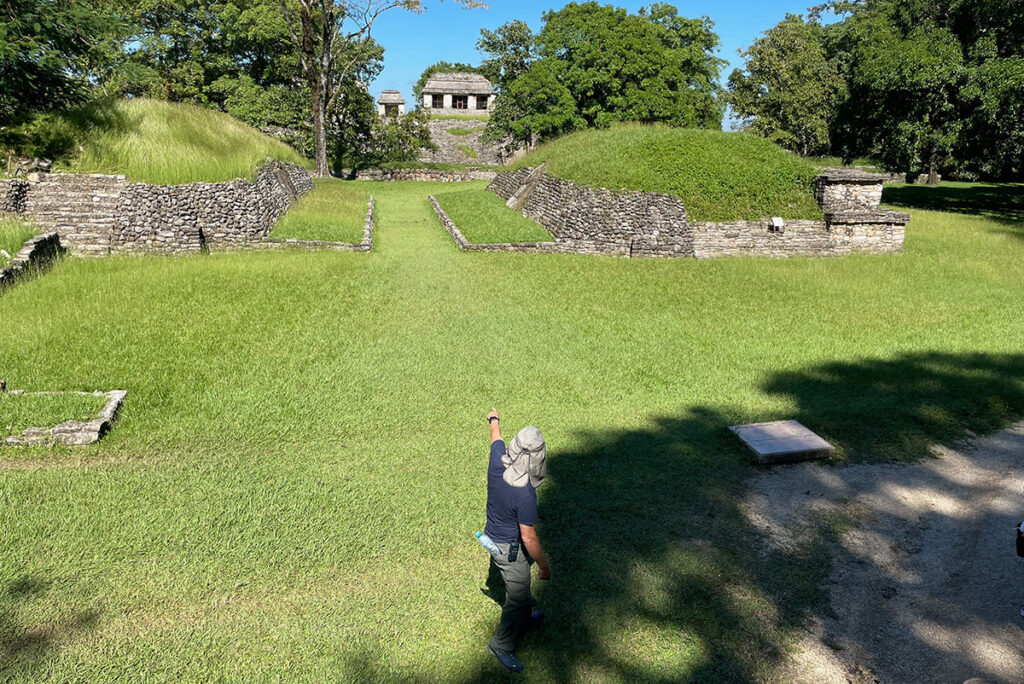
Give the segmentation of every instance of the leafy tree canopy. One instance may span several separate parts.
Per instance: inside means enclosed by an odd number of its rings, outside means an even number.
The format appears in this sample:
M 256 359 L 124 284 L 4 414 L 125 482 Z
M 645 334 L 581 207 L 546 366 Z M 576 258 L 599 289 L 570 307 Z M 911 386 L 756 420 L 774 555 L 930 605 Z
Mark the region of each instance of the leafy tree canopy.
M 906 171 L 951 172 L 963 178 L 1014 178 L 1023 175 L 1024 141 L 1024 3 L 1001 0 L 840 0 L 812 9 L 811 21 L 805 24 L 789 16 L 743 52 L 748 65 L 730 78 L 730 101 L 752 131 L 802 152 L 830 151 L 845 157 L 876 156 L 891 170 Z M 823 28 L 814 20 L 829 9 L 843 18 Z M 816 105 L 801 109 L 802 102 Z
M 505 87 L 507 91 L 498 99 L 488 135 L 492 139 L 511 138 L 514 142 L 531 143 L 579 127 L 605 127 L 615 121 L 660 122 L 676 126 L 720 128 L 723 110 L 717 79 L 723 62 L 713 52 L 719 41 L 708 18 L 688 19 L 680 16 L 674 6 L 656 3 L 633 14 L 610 5 L 572 3 L 543 15 L 544 26 L 535 40 L 536 59 L 528 70 Z M 492 37 L 485 32 L 482 43 Z
M 534 47 L 535 36 L 527 24 L 518 20 L 504 24 L 494 31 L 485 29 L 481 30 L 481 37 L 477 43 L 477 48 L 488 56 L 481 64 L 480 70 L 496 87 L 500 94 L 506 91 L 513 81 L 528 72 L 535 58 Z
M 804 154 L 827 154 L 830 150 L 829 123 L 842 86 L 836 61 L 827 56 L 824 45 L 824 32 L 819 22 L 805 22 L 801 16 L 788 14 L 784 20 L 768 31 L 749 48 L 739 53 L 746 59 L 746 70 L 735 69 L 729 79 L 729 102 L 747 129 L 788 149 Z
M 105 62 L 110 50 L 108 43 L 121 24 L 117 16 L 90 3 L 75 2 L 71 0 L 7 0 L 0 10 L 0 125 L 8 124 L 27 114 L 70 105 L 84 100 L 88 94 L 88 75 Z

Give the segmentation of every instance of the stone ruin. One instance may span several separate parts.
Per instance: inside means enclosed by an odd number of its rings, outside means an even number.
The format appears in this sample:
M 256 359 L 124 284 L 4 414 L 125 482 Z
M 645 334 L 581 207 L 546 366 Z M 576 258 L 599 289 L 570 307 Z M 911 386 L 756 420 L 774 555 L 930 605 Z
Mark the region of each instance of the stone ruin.
M 405 101 L 400 92 L 396 90 L 384 90 L 381 95 L 378 101 L 378 113 L 380 117 L 397 117 L 404 116 L 406 112 Z
M 542 166 L 500 173 L 487 188 L 504 199 L 510 207 L 545 227 L 555 241 L 542 243 L 472 246 L 462 238 L 461 248 L 496 251 L 570 252 L 638 257 L 687 257 L 706 258 L 748 255 L 773 256 L 827 256 L 863 252 L 882 253 L 902 251 L 908 214 L 879 208 L 886 175 L 846 170 L 827 170 L 814 180 L 814 193 L 823 214 L 823 220 L 788 220 L 781 217 L 767 217 L 759 221 L 692 222 L 680 198 L 670 195 L 633 191 L 613 191 L 584 186 L 547 175 Z M 449 233 L 458 230 L 436 202 L 434 207 Z

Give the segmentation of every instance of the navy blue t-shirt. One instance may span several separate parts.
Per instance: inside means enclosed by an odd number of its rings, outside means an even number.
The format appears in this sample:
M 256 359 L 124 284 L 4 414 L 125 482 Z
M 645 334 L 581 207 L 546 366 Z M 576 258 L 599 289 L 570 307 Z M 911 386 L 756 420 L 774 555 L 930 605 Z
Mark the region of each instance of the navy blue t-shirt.
M 505 468 L 501 460 L 507 449 L 504 441 L 498 440 L 491 444 L 488 472 L 487 523 L 484 532 L 494 541 L 500 543 L 510 543 L 518 541 L 520 536 L 519 525 L 534 526 L 538 520 L 537 499 L 534 487 L 529 483 L 524 487 L 514 487 L 505 482 L 502 476 Z

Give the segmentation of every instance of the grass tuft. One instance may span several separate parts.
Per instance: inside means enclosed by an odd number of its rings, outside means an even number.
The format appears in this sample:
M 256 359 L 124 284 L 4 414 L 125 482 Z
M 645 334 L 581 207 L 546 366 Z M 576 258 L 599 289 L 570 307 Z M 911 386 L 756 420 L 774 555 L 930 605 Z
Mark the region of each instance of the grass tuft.
M 458 145 L 458 149 L 464 154 L 468 157 L 474 159 L 478 158 L 478 151 L 474 148 L 470 146 L 466 145 Z
M 0 248 L 10 254 L 9 258 L 0 253 L 0 267 L 4 266 L 15 257 L 26 241 L 38 234 L 38 229 L 29 224 L 17 219 L 0 217 Z
M 486 190 L 473 189 L 443 193 L 434 196 L 469 242 L 478 243 L 547 242 L 553 240 L 544 227 L 507 206 L 501 198 Z
M 768 216 L 780 216 L 790 219 L 821 219 L 821 213 L 813 197 L 811 184 L 818 171 L 812 164 L 758 137 L 744 133 L 672 128 L 662 125 L 620 124 L 607 129 L 582 131 L 559 138 L 539 147 L 513 165 L 518 168 L 548 163 L 547 172 L 554 176 L 591 186 L 619 190 L 624 189 L 673 194 L 682 200 L 691 218 L 697 221 L 757 220 Z
M 447 133 L 454 136 L 467 136 L 481 133 L 481 129 L 450 128 L 447 129 Z
M 362 240 L 365 220 L 370 194 L 363 183 L 329 178 L 314 179 L 315 188 L 296 203 L 274 227 L 270 237 L 357 243 Z
M 73 393 L 50 395 L 0 393 L 0 438 L 20 434 L 25 428 L 36 427 L 49 428 L 69 420 L 87 421 L 95 419 L 107 401 L 106 397 Z
M 240 178 L 252 178 L 256 169 L 268 158 L 311 167 L 309 162 L 287 145 L 224 113 L 191 105 L 143 99 L 99 103 L 73 111 L 40 115 L 28 127 L 27 134 L 42 155 L 55 158 L 57 169 L 79 173 L 122 174 L 135 181 L 157 184 L 180 184 L 194 182 L 220 182 Z

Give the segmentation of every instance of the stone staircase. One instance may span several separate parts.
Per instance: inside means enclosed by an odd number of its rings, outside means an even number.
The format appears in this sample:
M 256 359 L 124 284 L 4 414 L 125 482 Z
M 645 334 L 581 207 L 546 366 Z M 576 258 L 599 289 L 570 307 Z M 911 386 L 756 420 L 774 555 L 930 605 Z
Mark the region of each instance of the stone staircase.
M 31 215 L 36 222 L 48 232 L 54 231 L 59 234 L 62 246 L 77 256 L 104 256 L 110 253 L 112 237 L 118 229 L 117 218 L 122 202 L 121 196 L 128 183 L 123 176 L 72 174 L 41 174 L 28 179 L 33 186 L 25 199 L 25 212 Z

